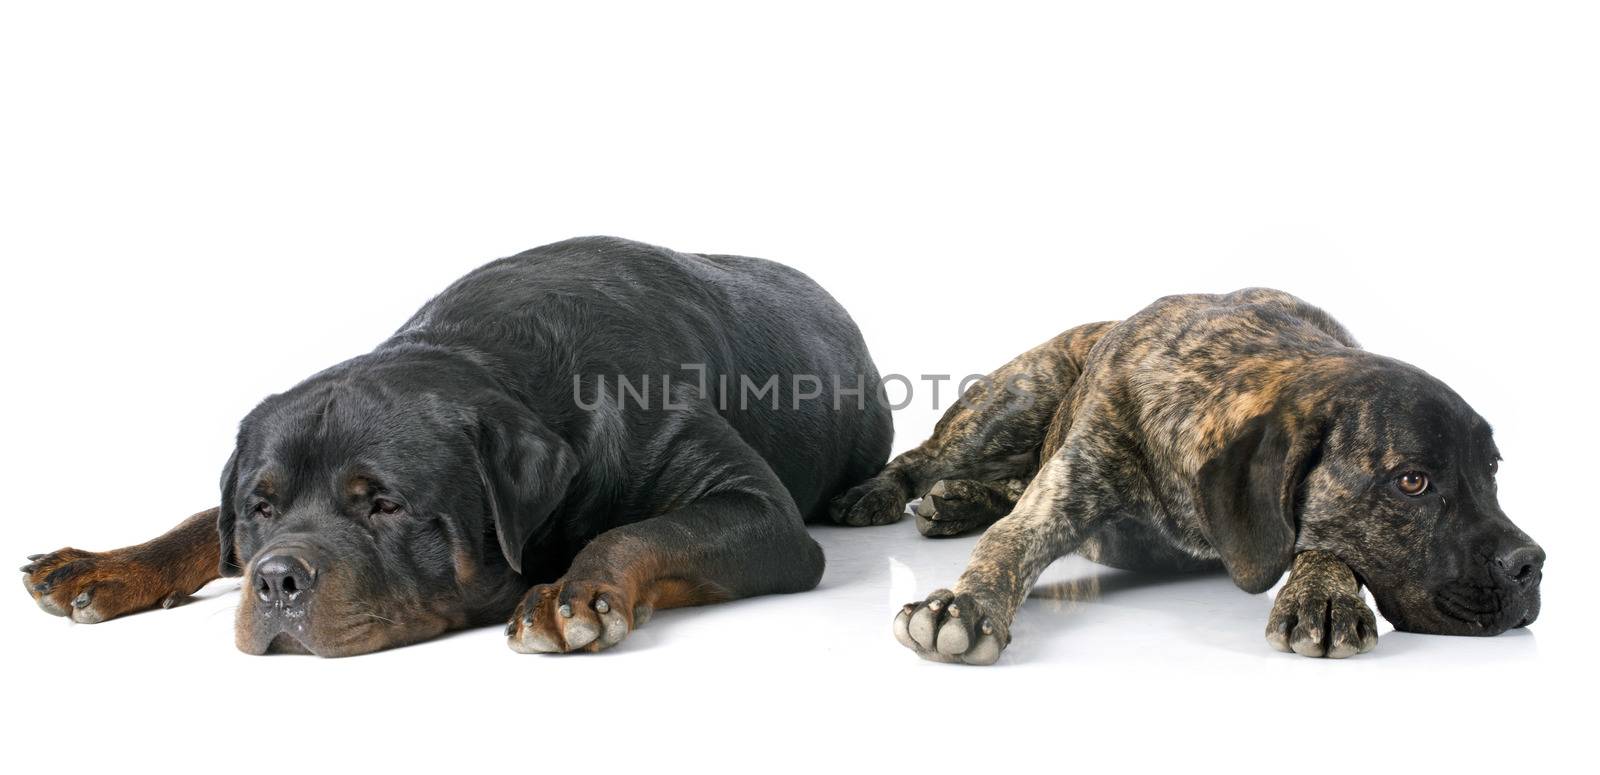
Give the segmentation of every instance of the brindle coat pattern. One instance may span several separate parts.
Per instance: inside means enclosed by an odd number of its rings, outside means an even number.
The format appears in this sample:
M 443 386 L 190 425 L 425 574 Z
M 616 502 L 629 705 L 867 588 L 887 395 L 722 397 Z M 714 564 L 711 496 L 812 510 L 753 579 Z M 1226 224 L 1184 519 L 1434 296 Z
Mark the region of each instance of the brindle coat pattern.
M 1361 350 L 1345 329 L 1320 310 L 1279 290 L 1249 289 L 1226 294 L 1165 297 L 1126 321 L 1077 327 L 1017 358 L 990 378 L 998 384 L 1023 371 L 1032 395 L 953 406 L 929 439 L 835 502 L 837 520 L 852 524 L 890 521 L 919 493 L 918 526 L 926 536 L 955 534 L 991 522 L 956 585 L 905 607 L 894 620 L 897 639 L 926 658 L 980 664 L 993 663 L 1009 641 L 1009 626 L 1035 580 L 1049 563 L 1068 553 L 1129 570 L 1190 570 L 1221 567 L 1247 592 L 1263 592 L 1295 563 L 1268 627 L 1271 644 L 1306 655 L 1341 657 L 1371 648 L 1376 634 L 1357 583 L 1371 589 L 1384 616 L 1402 630 L 1491 635 L 1536 618 L 1543 552 L 1505 517 L 1495 498 L 1493 471 L 1499 456 L 1487 424 L 1448 387 L 1415 367 Z M 1395 489 L 1397 475 L 1425 470 L 1433 484 L 1413 498 Z M 1009 510 L 1009 494 L 1020 481 L 1028 484 Z

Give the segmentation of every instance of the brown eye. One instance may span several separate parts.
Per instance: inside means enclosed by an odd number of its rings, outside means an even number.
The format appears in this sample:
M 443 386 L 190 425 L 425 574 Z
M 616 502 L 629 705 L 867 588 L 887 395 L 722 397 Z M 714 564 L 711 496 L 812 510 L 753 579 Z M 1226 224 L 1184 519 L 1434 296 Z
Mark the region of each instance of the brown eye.
M 270 518 L 273 514 L 273 510 L 270 504 L 263 502 L 255 505 L 252 509 L 252 515 L 259 518 Z
M 1404 495 L 1417 496 L 1422 494 L 1428 489 L 1429 479 L 1426 474 L 1415 471 L 1409 471 L 1402 474 L 1397 480 L 1397 485 Z
M 1497 475 L 1499 468 L 1499 462 L 1499 460 L 1491 461 L 1489 468 L 1489 472 L 1491 476 Z
M 393 514 L 401 510 L 401 505 L 397 502 L 384 498 L 375 498 L 373 504 L 373 514 Z

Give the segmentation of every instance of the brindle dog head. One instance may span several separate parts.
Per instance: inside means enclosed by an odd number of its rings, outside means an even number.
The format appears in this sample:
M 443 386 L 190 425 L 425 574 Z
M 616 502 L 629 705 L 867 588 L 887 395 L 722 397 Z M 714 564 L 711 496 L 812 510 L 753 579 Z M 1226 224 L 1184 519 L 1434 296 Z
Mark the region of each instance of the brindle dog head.
M 224 471 L 219 521 L 224 574 L 244 573 L 243 592 L 236 622 L 236 645 L 249 654 L 283 651 L 342 657 L 420 641 L 453 629 L 504 619 L 526 587 L 518 575 L 523 546 L 558 505 L 576 468 L 570 448 L 496 387 L 485 371 L 454 355 L 420 349 L 363 356 L 317 375 L 285 393 L 268 398 L 242 422 L 235 452 Z
M 1207 516 L 1208 526 L 1221 540 L 1224 561 L 1242 586 L 1264 589 L 1283 571 L 1295 552 L 1316 549 L 1329 551 L 1344 561 L 1371 590 L 1383 615 L 1400 630 L 1439 634 L 1492 635 L 1533 622 L 1539 612 L 1544 551 L 1510 521 L 1498 503 L 1495 477 L 1500 457 L 1489 425 L 1446 385 L 1413 366 L 1367 353 L 1355 353 L 1306 367 L 1301 388 L 1286 391 L 1273 411 L 1257 418 L 1202 471 L 1202 485 L 1212 493 L 1202 511 L 1210 515 L 1237 514 L 1237 518 Z

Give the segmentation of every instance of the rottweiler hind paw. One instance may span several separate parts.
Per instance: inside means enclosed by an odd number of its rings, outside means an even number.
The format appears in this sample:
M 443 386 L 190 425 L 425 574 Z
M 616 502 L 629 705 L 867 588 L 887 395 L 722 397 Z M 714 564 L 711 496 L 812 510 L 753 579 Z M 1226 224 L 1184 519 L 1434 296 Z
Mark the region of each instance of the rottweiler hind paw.
M 158 607 L 168 607 L 186 598 L 185 594 L 173 588 L 165 575 L 123 551 L 98 553 L 66 548 L 46 554 L 32 555 L 21 570 L 25 587 L 38 606 L 47 613 L 85 624 L 99 623 L 131 613 Z
M 994 664 L 1010 640 L 1006 625 L 989 616 L 970 595 L 959 595 L 948 590 L 938 590 L 919 603 L 907 604 L 896 616 L 893 626 L 896 639 L 902 644 L 924 658 L 934 661 L 982 665 Z
M 578 651 L 599 651 L 621 643 L 635 626 L 642 625 L 651 613 L 646 605 L 635 606 L 620 588 L 604 583 L 589 581 L 568 581 L 563 579 L 551 584 L 538 585 L 527 593 L 506 629 L 509 647 L 520 653 L 562 653 Z
M 1377 642 L 1376 618 L 1358 591 L 1352 592 L 1342 589 L 1331 589 L 1313 584 L 1298 585 L 1292 580 L 1280 593 L 1274 604 L 1266 631 L 1266 638 L 1275 649 L 1311 657 L 1344 658 L 1373 650 Z
M 830 505 L 830 519 L 837 524 L 856 526 L 871 526 L 888 524 L 898 521 L 905 513 L 906 499 L 900 489 L 893 484 L 879 479 L 872 479 L 849 490 L 835 498 Z

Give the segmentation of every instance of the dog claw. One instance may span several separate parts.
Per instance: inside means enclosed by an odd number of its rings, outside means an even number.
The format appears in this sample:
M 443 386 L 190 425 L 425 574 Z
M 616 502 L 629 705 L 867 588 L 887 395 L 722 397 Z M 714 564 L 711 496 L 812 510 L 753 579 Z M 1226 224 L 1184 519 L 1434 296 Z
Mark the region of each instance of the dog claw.
M 21 567 L 20 572 L 27 574 L 33 573 L 38 567 L 34 564 L 30 563 Z
M 559 606 L 558 611 L 559 615 L 564 618 L 572 618 L 574 614 L 572 607 L 568 604 L 563 604 Z
M 75 608 L 80 609 L 87 608 L 90 603 L 91 597 L 90 592 L 86 590 L 74 598 L 71 605 Z
M 599 598 L 595 604 L 595 608 L 598 613 L 603 614 L 609 612 L 610 608 L 609 603 L 603 598 Z
M 27 559 L 31 562 L 39 560 L 45 556 L 46 555 L 42 553 L 28 555 Z

